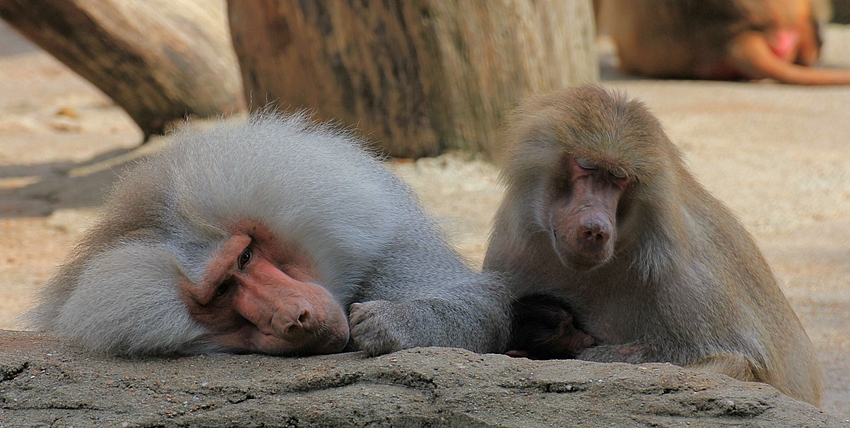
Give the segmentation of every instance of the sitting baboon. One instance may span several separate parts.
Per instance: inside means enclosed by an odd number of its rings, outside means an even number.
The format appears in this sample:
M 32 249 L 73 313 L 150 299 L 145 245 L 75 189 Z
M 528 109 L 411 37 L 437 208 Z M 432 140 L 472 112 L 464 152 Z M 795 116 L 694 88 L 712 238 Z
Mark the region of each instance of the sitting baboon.
M 538 323 L 537 337 L 525 327 L 524 343 L 553 343 L 564 348 L 564 356 L 603 362 L 665 362 L 717 371 L 742 380 L 767 382 L 788 395 L 817 405 L 820 399 L 822 374 L 810 341 L 751 236 L 728 209 L 696 181 L 684 164 L 679 149 L 670 142 L 657 119 L 640 103 L 591 85 L 530 98 L 508 117 L 505 134 L 506 152 L 502 175 L 508 191 L 498 211 L 484 264 L 485 269 L 505 274 L 517 300 L 517 322 L 532 323 L 535 315 L 526 306 L 536 300 L 549 319 L 560 304 L 572 314 L 575 328 L 564 328 L 553 322 Z M 550 295 L 558 300 L 541 301 L 534 295 Z M 515 349 L 514 354 L 521 355 L 529 350 Z

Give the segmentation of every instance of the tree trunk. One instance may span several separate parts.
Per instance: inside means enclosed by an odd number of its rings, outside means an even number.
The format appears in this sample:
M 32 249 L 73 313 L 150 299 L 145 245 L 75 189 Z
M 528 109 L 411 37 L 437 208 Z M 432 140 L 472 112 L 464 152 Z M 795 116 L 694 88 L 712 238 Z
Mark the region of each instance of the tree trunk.
M 832 7 L 833 11 L 832 21 L 837 23 L 846 24 L 850 24 L 850 0 L 831 0 Z
M 493 154 L 498 151 L 497 133 L 502 116 L 527 93 L 552 90 L 577 83 L 598 80 L 598 66 L 592 44 L 595 33 L 590 0 L 516 0 L 482 1 L 409 0 L 353 2 L 341 0 L 302 2 L 290 0 L 230 0 L 228 9 L 234 46 L 241 66 L 244 88 L 252 108 L 261 108 L 270 101 L 283 109 L 312 109 L 320 120 L 333 119 L 355 127 L 390 155 L 408 157 L 435 155 L 449 149 L 466 149 Z
M 162 132 L 170 122 L 192 115 L 203 117 L 242 109 L 244 104 L 238 67 L 229 36 L 223 1 L 193 0 L 0 0 L 0 16 L 28 38 L 95 85 L 127 112 L 147 136 Z

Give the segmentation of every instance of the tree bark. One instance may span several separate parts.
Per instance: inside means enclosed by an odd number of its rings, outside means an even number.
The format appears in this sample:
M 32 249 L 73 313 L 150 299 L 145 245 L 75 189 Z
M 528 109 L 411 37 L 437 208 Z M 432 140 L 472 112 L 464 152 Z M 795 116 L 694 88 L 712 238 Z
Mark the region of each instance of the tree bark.
M 244 108 L 240 75 L 230 39 L 223 1 L 194 0 L 0 0 L 0 16 L 26 37 L 95 85 L 127 112 L 146 135 L 162 133 L 170 122 L 192 115 L 203 117 L 236 111 Z
M 516 0 L 480 1 L 411 0 L 352 2 L 341 0 L 298 2 L 290 0 L 230 0 L 228 10 L 234 46 L 241 66 L 244 88 L 252 108 L 262 108 L 270 101 L 283 110 L 309 108 L 321 120 L 333 119 L 354 127 L 392 156 L 411 157 L 434 155 L 450 149 L 465 149 L 493 154 L 498 151 L 497 131 L 504 113 L 528 93 L 549 90 L 598 79 L 598 66 L 592 44 L 595 33 L 590 0 Z

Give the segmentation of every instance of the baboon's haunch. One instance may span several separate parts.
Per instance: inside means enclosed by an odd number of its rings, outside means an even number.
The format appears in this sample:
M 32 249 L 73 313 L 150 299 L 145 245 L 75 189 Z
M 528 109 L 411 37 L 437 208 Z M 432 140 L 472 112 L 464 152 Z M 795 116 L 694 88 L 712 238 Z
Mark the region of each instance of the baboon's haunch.
M 597 21 L 601 29 L 610 33 L 616 46 L 621 68 L 626 72 L 664 78 L 688 78 L 730 80 L 771 78 L 784 83 L 811 85 L 850 84 L 850 71 L 812 67 L 820 56 L 821 40 L 818 23 L 829 14 L 829 5 L 827 0 L 596 0 Z

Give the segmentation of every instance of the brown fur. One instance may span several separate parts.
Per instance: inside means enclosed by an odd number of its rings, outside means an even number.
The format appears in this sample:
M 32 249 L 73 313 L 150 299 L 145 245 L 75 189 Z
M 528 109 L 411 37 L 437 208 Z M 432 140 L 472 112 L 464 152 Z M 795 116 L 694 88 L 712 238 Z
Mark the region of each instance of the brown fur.
M 679 150 L 671 143 L 657 120 L 643 104 L 595 87 L 587 86 L 530 98 L 509 116 L 505 130 L 506 148 L 502 177 L 508 189 L 497 216 L 483 267 L 505 274 L 517 299 L 546 293 L 564 302 L 571 312 L 578 327 L 595 339 L 597 345 L 583 350 L 577 358 L 603 362 L 666 362 L 719 372 L 744 380 L 766 381 L 788 395 L 817 405 L 820 399 L 822 374 L 810 341 L 750 235 L 728 209 L 704 189 L 685 167 Z M 599 247 L 600 257 L 591 264 L 573 264 L 577 251 L 598 248 L 569 245 L 556 228 L 589 215 L 595 220 L 611 215 L 616 233 L 609 234 L 610 256 Z M 597 213 L 565 214 L 552 208 L 577 203 L 575 191 L 586 180 L 612 194 L 622 189 L 609 214 L 605 204 L 581 206 Z M 575 166 L 575 160 L 592 167 L 588 172 Z
M 819 57 L 821 44 L 818 25 L 829 13 L 829 4 L 822 0 L 596 0 L 597 23 L 602 31 L 610 33 L 617 48 L 621 68 L 624 72 L 662 78 L 731 79 L 756 79 L 771 78 L 784 83 L 815 85 L 850 84 L 850 71 L 811 68 Z

